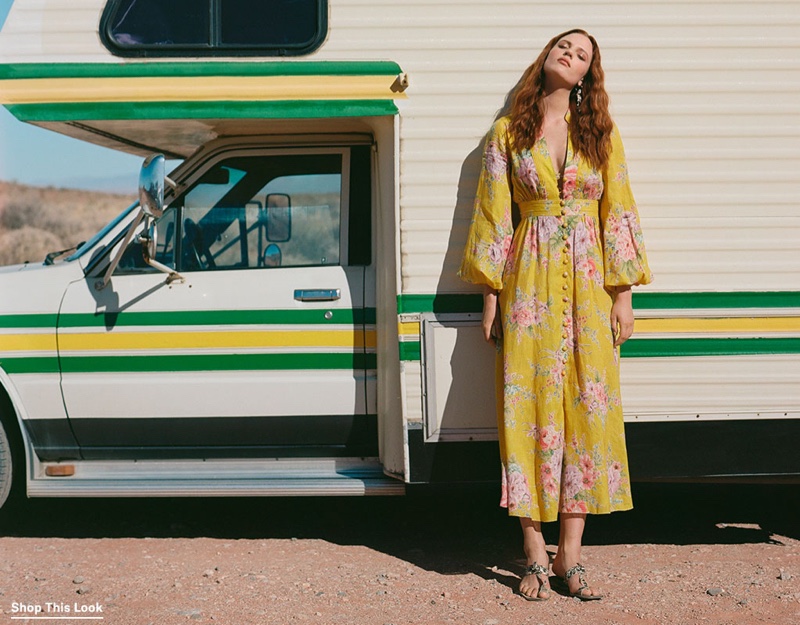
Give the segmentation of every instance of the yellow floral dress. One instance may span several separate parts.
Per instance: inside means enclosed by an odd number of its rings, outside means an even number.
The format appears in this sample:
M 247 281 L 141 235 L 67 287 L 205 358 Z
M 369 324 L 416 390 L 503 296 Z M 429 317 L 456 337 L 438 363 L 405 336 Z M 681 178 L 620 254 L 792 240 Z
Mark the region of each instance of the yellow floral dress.
M 472 221 L 459 275 L 467 282 L 489 285 L 499 291 L 503 336 L 498 342 L 497 391 L 500 452 L 503 467 L 501 505 L 507 507 L 510 515 L 545 521 L 555 520 L 559 512 L 604 513 L 632 508 L 619 385 L 618 351 L 613 345 L 610 318 L 612 299 L 606 287 L 649 283 L 652 278 L 646 258 L 639 218 L 629 184 L 623 148 L 616 126 L 612 134 L 612 149 L 606 169 L 600 172 L 574 151 L 569 139 L 561 186 L 543 137 L 529 150 L 515 151 L 508 130 L 509 118 L 503 117 L 494 124 L 487 139 Z M 512 225 L 512 202 L 519 207 L 520 221 L 515 230 Z

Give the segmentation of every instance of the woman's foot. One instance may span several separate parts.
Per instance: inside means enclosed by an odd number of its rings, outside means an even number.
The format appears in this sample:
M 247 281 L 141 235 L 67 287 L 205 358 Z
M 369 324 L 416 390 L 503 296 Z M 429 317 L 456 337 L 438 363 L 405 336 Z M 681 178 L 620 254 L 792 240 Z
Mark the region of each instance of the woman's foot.
M 548 571 L 547 567 L 535 562 L 526 566 L 524 573 L 519 586 L 519 593 L 525 599 L 531 601 L 544 601 L 550 599 L 550 591 Z
M 520 521 L 523 534 L 523 548 L 527 564 L 520 582 L 519 591 L 520 595 L 527 600 L 534 601 L 543 601 L 550 598 L 550 589 L 548 573 L 549 557 L 541 530 L 541 522 L 532 520 L 521 516 Z
M 560 563 L 553 562 L 553 571 L 563 588 L 570 596 L 575 597 L 583 601 L 587 601 L 598 600 L 602 598 L 602 594 L 592 589 L 588 584 L 585 577 L 586 571 L 582 564 L 578 563 L 568 568 L 561 568 Z

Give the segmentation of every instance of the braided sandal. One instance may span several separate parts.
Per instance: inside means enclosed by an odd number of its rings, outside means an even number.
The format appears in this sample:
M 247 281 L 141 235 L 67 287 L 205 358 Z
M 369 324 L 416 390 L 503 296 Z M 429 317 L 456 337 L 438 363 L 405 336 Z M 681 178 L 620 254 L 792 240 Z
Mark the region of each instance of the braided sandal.
M 563 577 L 557 576 L 559 584 L 566 593 L 570 596 L 577 598 L 582 601 L 590 601 L 602 599 L 604 595 L 598 594 L 584 594 L 584 591 L 591 590 L 584 576 L 586 570 L 582 564 L 578 563 L 566 571 Z M 574 592 L 569 589 L 568 580 L 577 574 L 580 585 Z
M 525 567 L 523 577 L 532 575 L 536 577 L 540 585 L 535 595 L 530 595 L 519 590 L 519 594 L 525 599 L 529 601 L 547 601 L 550 597 L 550 589 L 549 584 L 548 569 L 539 563 L 534 563 Z M 540 596 L 545 592 L 545 596 Z

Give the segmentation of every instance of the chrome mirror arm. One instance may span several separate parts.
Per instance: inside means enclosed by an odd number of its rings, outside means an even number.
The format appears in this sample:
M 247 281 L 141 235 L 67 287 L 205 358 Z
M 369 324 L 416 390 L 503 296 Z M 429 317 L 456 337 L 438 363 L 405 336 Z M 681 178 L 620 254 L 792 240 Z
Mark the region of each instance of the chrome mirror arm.
M 149 227 L 146 223 L 143 232 L 139 235 L 138 240 L 141 243 L 144 261 L 149 265 L 160 272 L 168 274 L 165 283 L 170 284 L 175 281 L 185 282 L 185 278 L 173 269 L 156 260 L 153 256 L 155 253 L 155 242 L 156 234 L 155 223 Z
M 131 241 L 138 226 L 141 222 L 145 215 L 144 211 L 140 209 L 136 217 L 130 225 L 123 241 L 106 271 L 102 280 L 96 283 L 97 290 L 102 290 L 107 286 L 122 257 Z

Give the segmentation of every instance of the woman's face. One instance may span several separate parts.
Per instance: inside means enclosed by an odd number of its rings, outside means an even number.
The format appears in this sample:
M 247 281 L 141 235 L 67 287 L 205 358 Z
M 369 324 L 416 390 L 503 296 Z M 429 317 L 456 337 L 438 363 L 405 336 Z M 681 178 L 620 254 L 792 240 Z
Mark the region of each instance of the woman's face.
M 551 50 L 546 59 L 544 66 L 545 79 L 553 87 L 566 87 L 570 89 L 580 81 L 588 71 L 591 63 L 593 47 L 589 38 L 580 33 L 570 33 L 561 38 Z

